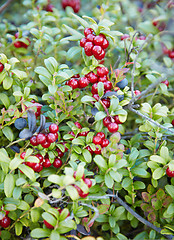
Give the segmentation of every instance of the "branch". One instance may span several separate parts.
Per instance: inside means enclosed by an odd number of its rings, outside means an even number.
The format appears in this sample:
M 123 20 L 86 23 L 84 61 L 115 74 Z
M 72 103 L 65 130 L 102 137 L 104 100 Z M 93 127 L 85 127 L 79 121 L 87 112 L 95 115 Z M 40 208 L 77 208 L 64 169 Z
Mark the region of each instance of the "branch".
M 8 0 L 7 2 L 3 4 L 0 8 L 0 13 L 2 13 L 10 4 L 13 0 Z
M 95 213 L 93 217 L 88 224 L 89 227 L 90 225 L 90 224 L 94 222 L 99 216 L 99 210 L 95 207 L 94 206 L 83 203 L 80 203 L 80 205 L 86 206 L 94 210 Z

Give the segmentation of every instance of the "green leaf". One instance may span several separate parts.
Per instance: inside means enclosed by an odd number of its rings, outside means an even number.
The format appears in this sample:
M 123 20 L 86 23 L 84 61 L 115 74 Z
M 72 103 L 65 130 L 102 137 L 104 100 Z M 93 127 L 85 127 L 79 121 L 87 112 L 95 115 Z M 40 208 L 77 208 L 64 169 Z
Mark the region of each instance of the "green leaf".
M 87 95 L 83 97 L 82 97 L 81 101 L 82 103 L 89 102 L 97 102 L 95 101 L 97 100 L 92 97 Z
M 42 67 L 41 68 L 40 66 L 36 68 L 35 71 L 36 73 L 40 75 L 45 77 L 46 78 L 51 80 L 52 79 L 52 75 L 50 74 L 46 68 Z
M 13 191 L 15 187 L 15 178 L 13 174 L 7 174 L 4 181 L 4 192 L 7 198 L 8 197 L 12 197 Z
M 105 118 L 107 115 L 105 112 L 101 111 L 100 111 L 96 113 L 95 118 L 96 121 L 99 121 Z
M 35 208 L 36 209 L 32 209 L 30 215 L 31 213 L 31 218 L 32 222 L 38 222 L 40 218 L 41 214 L 40 215 L 40 210 Z
M 9 159 L 8 154 L 4 148 L 1 148 L 0 151 L 0 162 L 5 163 L 10 163 L 10 157 Z
M 31 237 L 36 238 L 42 238 L 49 237 L 51 232 L 51 230 L 49 229 L 35 228 L 35 229 L 31 231 Z
M 44 220 L 45 220 L 50 224 L 55 227 L 57 222 L 56 218 L 51 214 L 47 212 L 43 212 L 45 213 L 42 213 L 42 216 Z
M 3 128 L 2 131 L 4 135 L 5 135 L 8 140 L 12 142 L 14 139 L 14 135 L 11 129 L 11 128 L 6 126 L 6 127 Z
M 86 149 L 84 149 L 82 153 L 84 158 L 87 163 L 90 163 L 92 160 L 92 156 L 90 152 Z
M 156 155 L 152 155 L 150 158 L 151 161 L 157 162 L 162 164 L 166 164 L 166 163 L 165 159 L 160 156 Z
M 75 138 L 77 139 L 73 139 L 72 142 L 73 144 L 80 145 L 84 146 L 85 144 L 84 140 L 83 140 L 80 138 Z
M 89 132 L 86 137 L 86 144 L 88 144 L 92 142 L 93 140 L 94 132 Z
M 13 78 L 7 77 L 3 80 L 3 88 L 6 90 L 10 89 L 13 83 Z
M 165 188 L 169 195 L 174 199 L 174 186 L 172 185 L 166 185 Z
M 9 167 L 12 171 L 13 170 L 17 168 L 18 168 L 18 167 L 23 161 L 24 160 L 18 157 L 15 157 L 10 163 Z
M 18 204 L 18 209 L 25 210 L 29 210 L 30 209 L 30 205 L 26 202 L 22 200 L 21 199 L 19 206 Z
M 108 188 L 112 188 L 114 183 L 113 179 L 112 178 L 108 172 L 106 175 L 105 173 L 105 183 Z
M 109 109 L 110 114 L 112 111 L 116 111 L 117 107 L 118 107 L 119 101 L 117 97 L 113 97 L 110 102 L 111 102 Z
M 46 67 L 52 75 L 54 74 L 55 70 L 55 69 L 50 60 L 50 58 L 46 59 L 44 61 Z M 57 65 L 58 67 L 58 64 Z
M 10 105 L 10 101 L 7 95 L 3 93 L 0 93 L 0 99 L 3 104 L 6 108 L 7 110 Z
M 77 200 L 79 197 L 79 195 L 76 189 L 74 189 L 76 188 L 70 185 L 66 187 L 66 189 L 69 195 L 72 200 Z
M 109 173 L 112 178 L 117 182 L 121 182 L 122 178 L 122 174 L 119 173 L 113 170 L 112 169 Z
M 100 155 L 97 155 L 94 157 L 94 161 L 102 171 L 106 171 L 108 168 L 106 160 Z
M 49 181 L 56 184 L 60 185 L 61 181 L 61 180 L 60 176 L 56 175 L 57 174 L 53 174 L 48 177 L 48 181 Z
M 52 230 L 50 237 L 50 240 L 60 240 L 61 238 L 60 239 L 60 235 L 56 230 Z
M 128 177 L 127 177 L 125 178 L 124 178 L 122 183 L 122 187 L 126 189 L 130 187 L 133 183 L 133 180 Z
M 26 72 L 18 70 L 19 69 L 13 69 L 12 71 L 20 80 L 24 80 L 22 79 L 27 78 L 27 76 Z
M 98 90 L 98 94 L 100 98 L 104 95 L 104 86 L 103 82 L 98 82 L 97 88 Z
M 75 37 L 74 41 L 75 40 L 80 40 L 85 36 L 83 35 L 76 30 L 70 27 L 65 24 L 63 24 L 62 27 L 66 29 L 69 33 Z
M 88 22 L 83 19 L 77 15 L 73 13 L 71 13 L 80 23 L 82 26 L 86 28 L 86 27 L 90 27 L 89 26 Z M 86 17 L 84 16 L 83 16 L 84 18 Z
M 17 167 L 32 181 L 35 182 L 36 180 L 35 176 L 35 172 L 33 171 L 34 170 L 29 167 L 23 164 L 21 164 Z
M 15 232 L 17 236 L 20 236 L 22 232 L 23 228 L 23 224 L 21 222 L 17 222 L 15 225 Z
M 143 182 L 139 181 L 135 181 L 134 184 L 134 188 L 135 190 L 144 189 L 146 186 Z
M 162 146 L 160 150 L 160 155 L 165 161 L 166 163 L 169 158 L 169 152 L 167 147 L 163 146 Z
M 68 61 L 70 61 L 80 54 L 81 50 L 81 48 L 79 47 L 71 47 L 68 51 L 66 55 L 68 56 L 66 57 Z
M 115 154 L 111 154 L 109 158 L 109 166 L 110 168 L 114 166 L 116 162 L 116 155 Z
M 159 179 L 164 175 L 165 171 L 163 168 L 160 167 L 156 169 L 155 170 L 152 175 L 152 176 L 155 180 Z

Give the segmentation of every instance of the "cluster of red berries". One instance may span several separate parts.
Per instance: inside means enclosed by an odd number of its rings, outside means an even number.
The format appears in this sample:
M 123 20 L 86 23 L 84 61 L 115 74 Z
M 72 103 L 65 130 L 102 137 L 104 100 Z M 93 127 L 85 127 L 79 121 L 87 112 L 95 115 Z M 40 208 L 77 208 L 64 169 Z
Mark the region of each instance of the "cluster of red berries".
M 166 174 L 170 177 L 174 177 L 174 171 L 171 171 L 169 168 L 169 166 L 166 170 Z
M 73 76 L 70 80 L 65 83 L 65 85 L 69 85 L 73 89 L 81 88 L 80 89 L 84 88 L 88 86 L 90 82 L 89 81 L 86 77 L 81 77 L 81 79 L 79 74 L 77 74 Z
M 11 219 L 8 217 L 9 211 L 3 210 L 5 212 L 5 216 L 0 220 L 0 226 L 4 228 L 10 227 L 9 226 L 11 222 Z M 1 209 L 2 211 L 2 206 Z
M 118 131 L 119 127 L 118 123 L 119 124 L 123 124 L 122 123 L 119 119 L 118 115 L 114 116 L 108 116 L 103 119 L 103 125 L 108 128 L 108 131 L 112 133 L 114 133 Z
M 84 193 L 81 188 L 74 184 L 73 183 L 73 187 L 75 187 L 78 193 L 81 198 L 86 198 L 88 196 L 89 192 L 88 193 Z M 89 188 L 91 188 L 92 184 L 92 183 L 91 179 L 87 178 L 86 179 L 83 173 L 82 179 L 84 182 L 88 187 Z M 76 180 L 76 170 L 73 175 L 73 176 Z
M 79 133 L 78 134 L 77 136 L 75 134 L 73 131 L 71 131 L 67 133 L 71 135 L 74 137 L 76 136 L 77 137 L 80 136 L 85 136 L 86 137 L 89 132 L 90 131 L 87 131 Z M 77 128 L 82 129 L 82 127 L 80 123 L 78 122 L 73 123 L 75 124 Z M 73 138 L 69 139 L 71 140 L 75 139 Z
M 38 133 L 38 134 L 31 137 L 30 140 L 31 145 L 36 146 L 38 146 L 40 143 L 43 148 L 49 148 L 50 145 L 58 139 L 58 133 L 57 133 L 59 129 L 58 125 L 54 123 L 49 126 L 49 133 Z
M 69 6 L 70 7 L 72 8 L 75 13 L 78 13 L 80 9 L 80 0 L 62 0 L 61 2 L 63 10 L 64 9 Z
M 93 137 L 93 142 L 96 146 L 96 148 L 94 152 L 88 145 L 86 148 L 91 154 L 95 153 L 96 154 L 101 154 L 101 148 L 107 147 L 109 144 L 109 140 L 107 139 L 106 138 L 104 133 L 103 132 L 99 132 L 96 134 L 97 135 Z
M 3 71 L 4 67 L 4 66 L 0 61 L 0 73 Z
M 123 35 L 122 35 L 120 39 L 121 39 L 121 41 L 128 38 L 130 39 L 130 35 L 129 34 L 125 34 Z M 142 36 L 136 37 L 135 36 L 135 40 L 146 40 L 146 36 L 140 35 Z
M 28 44 L 25 43 L 19 40 L 14 42 L 15 49 L 16 48 L 26 48 L 26 50 L 29 46 L 31 42 L 29 38 L 26 38 L 26 39 L 28 42 Z M 15 35 L 16 40 L 17 39 L 21 39 L 19 37 L 19 33 L 18 31 Z
M 91 56 L 93 55 L 97 60 L 102 60 L 105 56 L 105 50 L 109 45 L 109 43 L 104 34 L 100 34 L 96 36 L 93 29 L 91 28 L 85 28 L 84 32 L 85 38 L 82 38 L 80 41 L 80 46 L 84 48 L 86 56 Z
M 164 54 L 167 55 L 168 55 L 169 58 L 174 59 L 174 49 L 171 50 L 169 49 L 164 45 L 163 44 L 162 49 Z
M 164 22 L 157 21 L 153 20 L 152 22 L 153 26 L 155 26 L 159 31 L 163 31 L 166 27 L 166 23 Z

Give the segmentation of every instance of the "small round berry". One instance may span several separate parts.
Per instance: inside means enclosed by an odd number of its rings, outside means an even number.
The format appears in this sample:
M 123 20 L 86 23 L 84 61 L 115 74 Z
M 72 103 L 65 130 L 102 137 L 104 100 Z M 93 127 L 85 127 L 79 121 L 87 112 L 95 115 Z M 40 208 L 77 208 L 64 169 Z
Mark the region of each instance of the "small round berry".
M 103 77 L 109 73 L 109 72 L 108 68 L 104 67 L 98 67 L 97 70 L 97 74 L 101 77 Z
M 102 141 L 102 138 L 99 136 L 94 136 L 93 139 L 93 143 L 96 145 L 101 145 Z
M 101 54 L 102 50 L 102 47 L 97 45 L 95 45 L 92 50 L 93 55 L 97 55 Z
M 109 41 L 106 39 L 104 39 L 102 46 L 103 49 L 107 49 L 109 45 Z
M 42 163 L 44 159 L 43 160 L 43 156 L 40 154 L 36 154 L 35 157 L 37 157 L 39 159 L 40 163 Z
M 80 46 L 83 47 L 84 47 L 84 46 L 87 41 L 87 39 L 86 38 L 82 38 L 80 41 Z
M 77 185 L 73 185 L 76 189 L 80 197 L 83 198 L 87 197 L 89 193 L 87 193 L 85 194 Z
M 56 168 L 60 168 L 62 165 L 62 160 L 61 159 L 56 157 L 53 163 L 53 166 Z
M 47 168 L 51 166 L 52 165 L 48 157 L 46 158 L 44 158 L 43 167 Z
M 117 115 L 113 117 L 115 121 L 115 123 L 119 124 L 123 124 L 122 123 L 119 119 L 118 115 Z
M 114 133 L 118 131 L 118 127 L 119 128 L 117 123 L 110 123 L 110 125 L 109 123 L 107 127 L 109 132 Z
M 25 158 L 26 152 L 22 152 L 20 155 L 20 158 L 23 159 Z
M 93 94 L 92 97 L 98 101 L 100 98 L 98 94 Z
M 72 131 L 71 130 L 68 134 L 72 135 L 74 137 L 68 140 L 72 140 L 71 141 L 74 139 L 75 135 L 76 134 Z
M 57 133 L 53 133 L 55 137 L 56 141 L 55 139 L 56 142 L 58 138 L 58 133 L 56 132 Z
M 98 78 L 97 74 L 96 74 L 92 72 L 88 73 L 88 78 L 91 83 L 95 83 L 98 82 Z
M 135 90 L 134 92 L 136 96 L 140 94 L 142 92 L 138 90 Z
M 10 227 L 9 226 L 11 222 L 10 218 L 6 216 L 0 220 L 0 225 L 4 228 Z
M 45 9 L 47 12 L 53 12 L 54 6 L 55 5 L 49 4 L 48 4 Z
M 46 142 L 46 138 L 45 134 L 41 133 L 39 133 L 36 137 L 37 144 L 42 144 Z
M 103 99 L 101 100 L 102 102 L 106 107 L 107 108 L 111 107 L 110 106 L 110 99 Z
M 94 32 L 95 31 L 91 28 L 85 28 L 84 33 L 84 34 L 86 38 L 89 34 L 93 34 Z
M 169 51 L 168 56 L 170 57 L 168 58 L 174 59 L 174 49 L 173 51 Z
M 64 156 L 64 152 L 63 152 L 58 148 L 54 149 L 57 151 L 58 155 L 59 158 L 60 156 L 60 158 Z
M 94 94 L 98 94 L 98 87 L 97 89 L 98 83 L 94 83 L 92 86 L 91 93 Z
M 99 54 L 95 54 L 94 57 L 98 60 L 102 60 L 105 56 L 105 52 L 102 48 L 102 52 Z
M 94 45 L 93 44 L 92 42 L 86 42 L 84 46 L 85 54 L 88 56 L 92 56 L 93 54 L 92 50 Z
M 91 179 L 87 178 L 85 178 L 84 180 L 85 184 L 89 187 L 87 188 L 91 188 L 92 184 L 92 183 Z
M 104 84 L 104 89 L 107 90 L 111 90 L 112 88 L 112 83 L 109 81 L 105 81 Z
M 36 138 L 36 136 L 32 136 L 30 139 L 30 141 L 31 145 L 36 146 L 38 145 Z
M 73 78 L 71 78 L 68 83 L 69 86 L 73 88 L 71 89 L 75 89 L 79 87 L 79 85 L 77 79 Z
M 82 191 L 83 192 L 78 195 L 82 198 L 86 198 L 89 194 L 89 192 L 87 193 L 85 193 Z
M 174 118 L 171 123 L 172 123 L 173 127 L 174 125 Z
M 106 128 L 111 122 L 111 118 L 112 117 L 108 116 L 104 118 L 103 120 L 103 124 Z
M 26 162 L 26 165 L 31 168 L 33 169 L 35 167 L 36 163 L 32 162 Z
M 88 34 L 86 38 L 86 41 L 89 42 L 93 42 L 95 37 L 93 34 Z
M 19 130 L 21 130 L 27 126 L 27 122 L 26 119 L 22 118 L 17 118 L 14 123 L 15 128 Z
M 14 44 L 15 48 L 21 48 L 22 47 L 22 43 L 20 41 L 16 41 Z
M 168 87 L 169 85 L 169 81 L 167 80 L 163 80 L 165 81 L 160 82 L 164 84 Z
M 117 83 L 116 86 L 122 89 L 126 87 L 128 85 L 128 81 L 125 77 L 124 79 Z
M 77 172 L 75 171 L 74 171 L 73 176 L 76 180 L 76 176 Z M 84 180 L 85 180 L 85 175 L 83 174 L 81 178 Z
M 76 74 L 71 77 L 73 78 L 80 78 L 80 75 L 78 74 Z
M 0 61 L 0 73 L 3 71 L 4 67 L 4 66 Z
M 100 82 L 104 82 L 108 81 L 108 78 L 106 74 L 105 76 L 101 77 L 100 76 L 98 81 Z
M 49 131 L 52 133 L 57 133 L 59 129 L 58 125 L 54 123 L 52 123 L 49 127 Z
M 35 163 L 34 167 L 32 169 L 36 172 L 40 172 L 43 168 L 42 164 L 40 163 Z
M 103 132 L 99 132 L 95 135 L 101 138 L 103 141 L 105 138 L 105 134 Z
M 95 45 L 97 45 L 102 46 L 103 44 L 104 39 L 102 35 L 97 35 L 99 36 L 95 36 L 93 41 Z
M 98 147 L 97 146 L 94 152 L 96 154 L 100 155 L 101 153 L 101 149 Z
M 103 147 L 107 147 L 109 144 L 109 140 L 107 139 L 103 139 L 101 146 Z
M 170 177 L 174 177 L 174 171 L 171 171 L 169 168 L 169 166 L 166 170 L 166 174 Z
M 49 148 L 51 144 L 51 142 L 46 141 L 45 143 L 41 144 L 43 148 Z
M 79 88 L 84 88 L 88 86 L 89 85 L 89 81 L 88 78 L 85 77 L 81 77 L 79 80 Z
M 90 131 L 87 131 L 79 133 L 79 136 L 83 136 L 86 137 L 89 132 Z
M 90 146 L 88 146 L 84 149 L 87 149 L 91 154 L 92 155 L 94 153 Z
M 50 229 L 55 229 L 53 228 L 55 227 L 50 224 L 45 220 L 44 219 L 44 223 L 46 227 Z
M 79 127 L 77 128 L 82 129 L 82 127 L 80 123 L 76 121 L 74 124 L 77 126 L 75 127 Z
M 48 142 L 52 143 L 56 141 L 57 139 L 55 135 L 55 134 L 50 132 L 50 134 L 49 132 L 46 138 L 47 142 Z

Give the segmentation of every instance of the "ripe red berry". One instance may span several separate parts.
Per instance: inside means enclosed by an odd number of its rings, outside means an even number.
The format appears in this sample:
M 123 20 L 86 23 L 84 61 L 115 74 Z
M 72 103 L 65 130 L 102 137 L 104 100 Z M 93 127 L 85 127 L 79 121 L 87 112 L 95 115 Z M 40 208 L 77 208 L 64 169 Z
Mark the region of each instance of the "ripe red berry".
M 87 77 L 91 83 L 95 83 L 98 82 L 98 78 L 97 74 L 96 74 L 92 72 L 91 72 L 87 74 Z
M 101 100 L 102 102 L 106 107 L 107 108 L 111 107 L 110 106 L 110 99 L 103 99 Z
M 45 159 L 44 157 L 43 167 L 47 168 L 51 166 L 52 165 L 48 157 L 46 157 Z
M 84 46 L 87 41 L 87 39 L 86 38 L 82 38 L 80 41 L 80 46 L 83 47 L 84 47 Z
M 31 145 L 36 146 L 38 145 L 36 138 L 36 136 L 32 136 L 30 139 L 30 141 Z
M 55 133 L 50 133 L 52 132 L 48 133 L 48 135 L 46 137 L 46 141 L 52 143 L 56 141 L 57 139 Z
M 122 123 L 119 119 L 118 115 L 114 116 L 115 123 L 119 124 L 123 124 Z
M 100 155 L 101 153 L 101 149 L 98 147 L 97 146 L 94 152 L 96 154 Z
M 49 131 L 52 133 L 57 133 L 59 129 L 58 125 L 54 123 L 52 123 L 49 127 Z
M 118 127 L 119 128 L 117 123 L 110 123 L 110 125 L 109 123 L 107 127 L 109 132 L 114 133 L 118 131 Z
M 0 61 L 0 73 L 3 71 L 4 67 L 4 66 Z
M 89 42 L 93 42 L 95 37 L 93 34 L 88 34 L 86 38 L 86 41 Z
M 64 152 L 63 152 L 58 148 L 54 149 L 57 151 L 58 155 L 59 158 L 60 156 L 60 158 L 64 156 Z
M 97 70 L 97 74 L 101 77 L 103 77 L 109 73 L 109 72 L 108 68 L 104 67 L 98 67 Z
M 15 48 L 21 48 L 22 46 L 22 42 L 18 41 L 17 40 L 14 44 Z
M 94 32 L 95 31 L 91 28 L 85 28 L 84 30 L 84 34 L 86 38 L 89 34 L 93 34 Z
M 101 77 L 100 76 L 98 81 L 100 82 L 104 82 L 108 81 L 108 78 L 106 74 L 105 76 Z
M 73 88 L 71 89 L 75 89 L 79 87 L 79 85 L 77 79 L 73 78 L 71 78 L 68 83 L 69 86 Z
M 104 39 L 102 35 L 99 35 L 94 37 L 94 41 L 93 41 L 95 45 L 97 45 L 102 46 L 103 44 Z
M 169 51 L 168 55 L 172 60 L 174 57 L 174 49 L 173 51 Z
M 109 81 L 105 81 L 104 84 L 104 89 L 107 90 L 111 90 L 112 88 L 112 83 Z
M 76 176 L 77 172 L 75 171 L 74 171 L 73 176 L 76 180 Z M 81 178 L 84 180 L 85 179 L 85 175 L 83 174 Z
M 56 168 L 60 168 L 62 165 L 62 160 L 61 159 L 56 157 L 53 163 L 53 166 Z
M 136 90 L 134 91 L 135 95 L 139 95 L 141 92 L 142 91 Z
M 80 123 L 76 121 L 74 124 L 80 129 L 82 129 L 82 127 Z
M 77 185 L 73 185 L 76 189 L 80 197 L 83 198 L 87 197 L 89 193 L 87 193 L 85 194 Z
M 174 177 L 174 171 L 171 171 L 169 168 L 169 166 L 166 170 L 166 174 L 170 177 Z
M 65 151 L 63 152 L 67 152 L 69 149 L 64 145 L 68 142 L 62 142 L 59 144 L 61 144 L 65 147 Z
M 102 52 L 99 54 L 94 54 L 94 57 L 98 60 L 102 60 L 105 56 L 105 52 L 102 48 Z
M 40 172 L 43 168 L 42 164 L 40 163 L 35 163 L 35 165 L 31 168 L 36 172 Z
M 103 132 L 99 132 L 95 135 L 101 138 L 102 140 L 105 139 L 105 134 Z
M 101 54 L 102 50 L 102 47 L 97 45 L 95 45 L 92 50 L 93 55 L 97 55 Z
M 4 228 L 10 227 L 9 226 L 11 222 L 10 218 L 6 216 L 0 220 L 0 225 Z
M 104 49 L 108 48 L 109 44 L 109 41 L 108 40 L 104 38 L 102 46 L 103 50 Z
M 111 117 L 108 116 L 104 118 L 103 120 L 103 124 L 106 128 L 111 122 Z
M 101 146 L 103 147 L 107 147 L 109 144 L 109 140 L 107 139 L 103 139 Z
M 46 11 L 49 12 L 53 12 L 54 5 L 50 4 L 48 4 L 45 8 Z
M 72 135 L 74 137 L 69 140 L 73 140 L 75 136 L 75 133 L 72 131 L 71 130 L 68 134 Z
M 92 179 L 86 178 L 84 180 L 85 183 L 88 187 L 89 189 L 92 185 L 92 181 L 90 180 Z
M 51 142 L 46 141 L 45 143 L 41 144 L 43 148 L 49 148 L 51 144 Z
M 84 46 L 85 54 L 88 56 L 92 56 L 93 54 L 92 50 L 94 45 L 93 44 L 92 42 L 86 42 Z
M 96 145 L 101 145 L 102 141 L 102 138 L 99 136 L 94 136 L 93 139 L 93 143 Z
M 88 78 L 85 77 L 81 77 L 79 80 L 79 88 L 84 88 L 88 86 L 89 85 L 89 81 Z
M 32 162 L 26 162 L 26 165 L 31 168 L 33 169 L 34 168 L 36 163 Z
M 20 158 L 23 159 L 25 158 L 26 152 L 22 152 L 20 155 Z
M 55 227 L 50 224 L 45 220 L 44 219 L 44 223 L 46 227 L 50 229 L 55 229 L 53 228 Z
M 39 159 L 40 163 L 42 163 L 44 159 L 43 160 L 43 156 L 40 154 L 36 154 L 35 157 L 37 157 Z
M 87 149 L 91 154 L 92 155 L 94 153 L 90 146 L 88 146 L 84 149 Z
M 71 77 L 73 78 L 79 78 L 81 76 L 78 74 L 76 74 Z
M 36 137 L 37 144 L 42 144 L 46 142 L 46 138 L 45 134 L 41 133 L 39 133 Z
M 64 10 L 67 6 L 72 7 L 73 11 L 76 13 L 78 13 L 80 9 L 80 0 L 62 0 L 62 2 L 61 3 Z
M 98 94 L 98 87 L 97 89 L 98 83 L 94 83 L 92 86 L 91 93 L 94 94 Z
M 79 136 L 85 136 L 86 137 L 89 132 L 90 131 L 87 131 L 79 133 Z
M 174 118 L 171 123 L 172 123 L 173 127 L 174 125 Z
M 169 85 L 169 81 L 167 80 L 163 80 L 165 81 L 160 82 L 164 84 L 168 87 Z
M 98 94 L 93 94 L 92 97 L 96 99 L 98 101 L 100 98 Z

